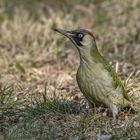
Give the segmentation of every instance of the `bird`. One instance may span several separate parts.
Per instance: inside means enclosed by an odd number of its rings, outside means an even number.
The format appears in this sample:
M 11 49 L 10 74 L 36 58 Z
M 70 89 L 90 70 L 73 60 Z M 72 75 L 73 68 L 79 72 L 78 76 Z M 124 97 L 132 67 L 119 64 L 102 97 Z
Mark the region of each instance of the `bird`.
M 110 109 L 112 113 L 113 118 L 116 119 L 117 116 L 118 118 L 118 115 L 122 108 L 129 107 L 131 106 L 129 97 L 126 91 L 123 83 L 115 71 L 109 63 L 100 53 L 97 47 L 96 43 L 95 38 L 90 30 L 84 29 L 67 30 L 56 28 L 53 29 L 53 30 L 65 36 L 71 40 L 71 41 L 77 49 L 79 54 L 80 60 L 79 66 L 76 75 L 76 79 L 80 90 L 88 101 L 90 106 L 101 106 L 101 105 Z

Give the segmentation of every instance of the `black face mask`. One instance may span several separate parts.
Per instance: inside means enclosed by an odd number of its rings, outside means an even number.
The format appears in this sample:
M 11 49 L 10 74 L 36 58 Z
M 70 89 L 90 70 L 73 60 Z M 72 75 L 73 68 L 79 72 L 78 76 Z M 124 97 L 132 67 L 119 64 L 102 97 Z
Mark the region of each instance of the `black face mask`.
M 81 33 L 76 33 L 76 36 L 73 37 L 73 39 L 78 46 L 83 46 L 81 43 L 83 39 L 84 35 L 84 34 L 80 32 Z

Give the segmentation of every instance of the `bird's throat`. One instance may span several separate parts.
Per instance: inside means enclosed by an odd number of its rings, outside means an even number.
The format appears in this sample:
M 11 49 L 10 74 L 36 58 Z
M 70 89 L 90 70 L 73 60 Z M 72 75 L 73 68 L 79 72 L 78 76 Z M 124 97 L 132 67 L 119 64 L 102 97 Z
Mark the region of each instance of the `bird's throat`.
M 93 49 L 85 51 L 81 51 L 79 52 L 80 58 L 80 63 L 85 63 L 90 65 L 91 63 L 92 65 L 96 63 L 100 63 L 100 61 L 102 58 L 102 57 L 97 49 L 98 48 L 94 49 Z

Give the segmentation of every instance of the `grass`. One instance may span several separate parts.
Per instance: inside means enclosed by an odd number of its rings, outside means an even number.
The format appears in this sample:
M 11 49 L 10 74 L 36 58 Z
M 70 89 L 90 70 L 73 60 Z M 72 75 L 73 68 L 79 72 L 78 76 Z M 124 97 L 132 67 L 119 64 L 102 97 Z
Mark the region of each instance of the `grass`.
M 0 105 L 2 110 L 7 109 L 13 108 L 21 104 L 23 102 L 19 101 L 15 101 L 17 100 L 13 101 L 13 96 L 12 98 L 13 93 L 13 89 L 12 85 L 7 85 L 3 87 L 0 92 Z
M 71 48 L 72 44 L 51 30 L 53 27 L 57 27 L 66 29 L 85 28 L 89 29 L 94 33 L 99 50 L 116 70 L 121 78 L 123 79 L 128 93 L 132 98 L 132 102 L 136 108 L 140 108 L 140 64 L 140 57 L 139 53 L 140 49 L 140 37 L 139 16 L 140 2 L 136 0 L 132 1 L 128 0 L 124 2 L 120 0 L 105 1 L 103 0 L 69 1 L 65 0 L 64 2 L 53 0 L 54 1 L 43 0 L 39 1 L 35 0 L 22 1 L 16 0 L 12 1 L 2 0 L 0 2 L 1 9 L 0 10 L 0 139 L 43 139 L 51 140 L 58 139 L 64 140 L 85 139 L 90 140 L 95 139 L 120 140 L 139 139 L 140 135 L 140 122 L 139 115 L 121 111 L 118 119 L 115 121 L 99 108 L 94 112 L 88 108 L 87 102 L 80 92 L 75 79 L 75 75 L 79 61 L 78 56 L 76 51 Z

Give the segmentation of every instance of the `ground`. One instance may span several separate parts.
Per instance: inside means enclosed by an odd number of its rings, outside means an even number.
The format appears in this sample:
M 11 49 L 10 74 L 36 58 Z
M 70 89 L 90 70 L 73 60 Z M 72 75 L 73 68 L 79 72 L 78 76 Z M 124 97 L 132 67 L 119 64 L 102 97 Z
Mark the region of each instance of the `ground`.
M 120 112 L 118 119 L 114 120 L 108 115 L 107 110 L 103 111 L 103 107 L 95 108 L 96 112 L 89 108 L 87 102 L 77 86 L 75 75 L 79 64 L 79 58 L 76 50 L 70 41 L 53 31 L 52 28 L 57 27 L 64 29 L 86 28 L 93 32 L 98 48 L 101 53 L 108 61 L 116 71 L 123 81 L 134 106 L 139 110 L 140 102 L 140 23 L 140 19 L 139 15 L 140 11 L 140 1 L 136 0 L 127 0 L 123 1 L 119 0 L 86 0 L 70 1 L 64 0 L 63 2 L 55 0 L 50 1 L 48 0 L 24 0 L 26 1 L 15 0 L 11 1 L 7 0 L 0 0 L 0 139 L 4 140 L 23 139 L 30 139 L 34 140 L 38 139 L 55 140 L 53 139 L 66 140 L 125 140 L 140 139 L 140 118 L 138 113 L 134 113 L 130 111 L 124 111 Z

